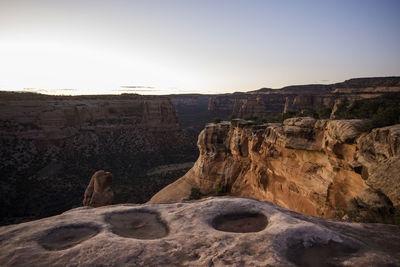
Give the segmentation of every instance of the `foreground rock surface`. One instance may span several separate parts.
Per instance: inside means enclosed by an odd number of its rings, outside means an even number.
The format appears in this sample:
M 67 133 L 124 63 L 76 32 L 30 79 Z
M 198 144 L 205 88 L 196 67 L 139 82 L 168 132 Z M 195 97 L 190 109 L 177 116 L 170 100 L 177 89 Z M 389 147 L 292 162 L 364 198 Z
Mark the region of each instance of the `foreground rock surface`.
M 84 206 L 99 207 L 113 204 L 114 194 L 112 188 L 112 181 L 113 177 L 111 173 L 103 170 L 98 170 L 92 177 L 86 190 L 84 194 L 83 204 Z
M 199 188 L 204 195 L 213 194 L 217 188 L 225 188 L 227 194 L 238 196 L 248 196 L 271 202 L 304 214 L 329 218 L 341 217 L 348 213 L 354 220 L 396 223 L 394 207 L 400 206 L 400 125 L 374 129 L 369 134 L 370 126 L 368 121 L 358 120 L 316 120 L 311 117 L 286 119 L 283 124 L 275 123 L 256 125 L 251 121 L 237 120 L 215 124 L 208 124 L 200 134 L 198 140 L 200 155 L 192 169 L 184 176 L 157 193 L 149 202 L 154 203 L 173 202 L 188 199 L 192 188 Z
M 173 204 L 121 205 L 102 207 L 95 209 L 84 207 L 71 210 L 60 215 L 17 225 L 0 227 L 0 266 L 73 266 L 77 265 L 84 266 L 102 265 L 113 266 L 277 266 L 400 266 L 400 228 L 396 226 L 373 224 L 343 223 L 297 214 L 270 203 L 244 198 L 221 197 Z

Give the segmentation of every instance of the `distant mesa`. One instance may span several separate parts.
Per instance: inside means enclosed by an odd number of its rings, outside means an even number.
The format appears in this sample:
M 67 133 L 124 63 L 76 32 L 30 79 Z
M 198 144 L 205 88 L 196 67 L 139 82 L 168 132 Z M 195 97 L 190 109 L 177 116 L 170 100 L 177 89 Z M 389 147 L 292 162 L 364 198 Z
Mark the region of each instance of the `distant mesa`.
M 124 86 L 119 86 L 122 88 L 153 88 L 155 87 L 149 86 L 132 86 L 126 85 Z
M 154 87 L 150 86 L 131 86 L 127 85 L 129 86 L 119 86 L 122 88 L 137 89 L 154 89 Z

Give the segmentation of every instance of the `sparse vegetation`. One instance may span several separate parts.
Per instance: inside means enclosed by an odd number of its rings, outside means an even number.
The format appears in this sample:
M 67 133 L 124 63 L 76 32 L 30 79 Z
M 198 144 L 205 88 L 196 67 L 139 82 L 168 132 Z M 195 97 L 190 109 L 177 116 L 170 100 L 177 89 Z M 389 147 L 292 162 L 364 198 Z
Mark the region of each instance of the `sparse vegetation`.
M 324 107 L 322 108 L 321 108 L 317 110 L 318 118 L 321 119 L 329 119 L 332 111 L 332 109 L 328 107 Z
M 300 117 L 312 117 L 317 119 L 319 118 L 318 113 L 314 111 L 309 109 L 306 109 L 299 112 L 290 111 L 282 114 L 282 122 L 287 119 L 289 118 Z
M 258 117 L 251 115 L 246 115 L 244 118 L 244 120 L 248 120 L 257 121 Z
M 262 123 L 275 123 L 282 122 L 282 113 L 275 112 L 271 112 L 269 113 L 264 115 L 262 119 L 261 120 Z
M 216 124 L 221 122 L 221 119 L 217 117 L 213 119 L 213 123 L 217 123 Z
M 358 209 L 354 210 L 350 210 L 338 209 L 335 214 L 335 218 L 341 220 L 344 218 L 349 221 L 355 222 L 366 223 L 380 223 L 389 224 L 400 225 L 400 206 L 395 206 L 392 210 L 384 212 L 377 210 L 365 208 L 358 207 Z
M 223 187 L 220 183 L 218 184 L 214 187 L 214 189 L 215 195 L 218 196 L 223 195 L 221 194 L 225 193 L 226 189 L 225 191 L 224 185 Z
M 344 99 L 341 104 L 339 104 L 336 113 L 335 111 L 335 116 L 340 119 L 371 119 L 374 128 L 379 127 L 396 124 L 400 123 L 400 115 L 399 96 L 395 95 L 391 98 L 388 97 L 377 99 L 357 100 L 352 103 L 347 99 Z
M 191 190 L 191 194 L 190 192 L 189 199 L 191 200 L 195 200 L 200 199 L 202 195 L 200 189 L 197 187 L 192 187 Z

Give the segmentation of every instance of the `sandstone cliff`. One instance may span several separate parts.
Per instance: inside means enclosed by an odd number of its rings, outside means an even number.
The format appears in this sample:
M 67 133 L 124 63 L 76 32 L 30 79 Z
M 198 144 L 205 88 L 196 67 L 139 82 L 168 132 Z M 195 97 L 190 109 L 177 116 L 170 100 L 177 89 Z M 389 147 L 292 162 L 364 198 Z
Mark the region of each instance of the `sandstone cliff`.
M 71 210 L 60 215 L 22 224 L 0 227 L 0 266 L 24 266 L 28 263 L 32 266 L 227 266 L 374 266 L 400 266 L 400 227 L 378 224 L 342 223 L 298 214 L 272 204 L 249 199 L 223 197 L 225 198 L 211 198 L 200 201 L 161 205 L 114 205 L 94 209 L 85 207 Z
M 229 194 L 237 196 L 248 196 L 272 202 L 289 209 L 305 214 L 324 217 L 342 216 L 346 213 L 371 219 L 390 217 L 393 213 L 393 205 L 398 206 L 400 193 L 399 148 L 400 124 L 375 130 L 368 134 L 369 127 L 368 121 L 356 120 L 316 120 L 312 118 L 288 118 L 284 123 L 256 125 L 248 121 L 237 120 L 215 124 L 208 124 L 200 134 L 198 140 L 200 155 L 194 166 L 186 175 L 157 193 L 149 202 L 154 203 L 180 201 L 188 198 L 192 187 L 197 187 L 205 194 L 211 194 L 217 185 L 227 188 Z
M 105 96 L 77 96 L 71 97 L 16 93 L 0 93 L 0 171 L 2 175 L 0 183 L 0 221 L 15 217 L 29 217 L 36 218 L 55 214 L 80 204 L 83 193 L 91 175 L 97 170 L 106 169 L 114 174 L 115 182 L 115 192 L 119 190 L 118 183 L 160 165 L 194 161 L 196 156 L 194 142 L 184 133 L 180 127 L 176 111 L 169 98 L 164 96 L 143 96 L 135 95 Z M 148 187 L 137 190 L 135 194 L 152 192 L 150 183 Z M 157 182 L 154 187 L 162 188 L 162 182 Z M 138 200 L 145 196 L 137 196 Z

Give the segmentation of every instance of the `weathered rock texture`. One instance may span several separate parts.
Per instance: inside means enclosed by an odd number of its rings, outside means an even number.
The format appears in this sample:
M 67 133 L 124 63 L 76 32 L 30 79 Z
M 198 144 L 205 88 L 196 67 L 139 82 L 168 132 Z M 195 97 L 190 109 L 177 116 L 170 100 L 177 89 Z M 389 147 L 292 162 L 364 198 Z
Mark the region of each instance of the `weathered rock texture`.
M 112 181 L 113 177 L 111 173 L 103 170 L 98 170 L 92 177 L 87 188 L 86 189 L 84 194 L 83 205 L 86 206 L 97 207 L 109 205 L 113 204 L 114 194 L 112 188 Z
M 250 122 L 239 120 L 208 125 L 199 135 L 198 144 L 200 155 L 192 169 L 184 176 L 159 192 L 151 199 L 150 203 L 181 201 L 188 198 L 192 187 L 197 187 L 205 194 L 210 194 L 218 185 L 228 189 L 229 194 L 237 196 L 249 196 L 275 203 L 283 207 L 305 214 L 324 217 L 342 216 L 346 212 L 360 212 L 366 217 L 385 217 L 393 213 L 393 204 L 398 206 L 400 193 L 399 150 L 400 124 L 375 130 L 368 134 L 369 126 L 368 121 L 356 120 L 316 120 L 308 117 L 288 119 L 282 124 L 274 124 L 254 125 Z
M 357 152 L 355 156 L 361 167 L 361 174 L 366 183 L 367 184 L 385 194 L 396 206 L 400 205 L 400 129 L 400 125 L 396 125 L 377 129 L 373 129 L 370 134 L 367 135 L 358 142 L 357 147 Z
M 317 110 L 323 107 L 333 108 L 337 102 L 345 98 L 351 101 L 368 98 L 377 98 L 389 93 L 400 93 L 400 77 L 379 77 L 377 78 L 358 78 L 347 80 L 341 83 L 327 85 L 319 84 L 307 85 L 289 86 L 279 89 L 262 88 L 262 89 L 245 93 L 239 93 L 219 95 L 210 97 L 208 108 L 209 111 L 216 114 L 231 114 L 240 118 L 251 115 L 260 118 L 268 117 L 269 113 L 298 112 L 304 110 Z
M 71 210 L 60 215 L 17 225 L 0 227 L 0 266 L 24 266 L 28 263 L 32 266 L 216 266 L 382 266 L 400 266 L 400 227 L 378 224 L 344 223 L 301 215 L 269 203 L 243 198 L 226 198 L 211 198 L 199 201 L 160 205 L 116 205 L 93 209 L 85 207 Z
M 160 165 L 194 161 L 196 156 L 195 147 L 192 141 L 180 128 L 175 108 L 168 97 L 158 96 L 125 95 L 115 96 L 78 96 L 70 97 L 4 92 L 0 94 L 0 204 L 0 222 L 15 217 L 35 218 L 57 214 L 72 207 L 80 205 L 89 178 L 96 170 L 105 169 L 111 172 L 118 181 L 122 181 Z M 162 183 L 153 186 L 162 188 Z M 118 189 L 118 183 L 114 188 L 115 193 Z

